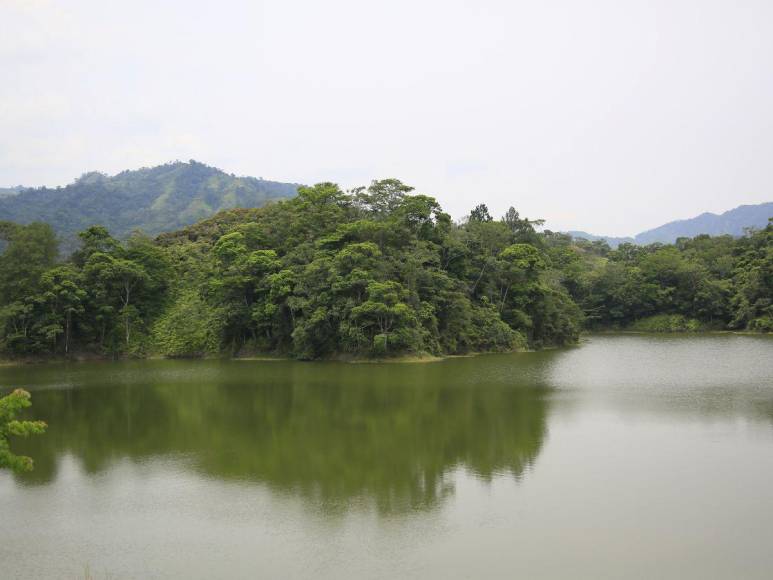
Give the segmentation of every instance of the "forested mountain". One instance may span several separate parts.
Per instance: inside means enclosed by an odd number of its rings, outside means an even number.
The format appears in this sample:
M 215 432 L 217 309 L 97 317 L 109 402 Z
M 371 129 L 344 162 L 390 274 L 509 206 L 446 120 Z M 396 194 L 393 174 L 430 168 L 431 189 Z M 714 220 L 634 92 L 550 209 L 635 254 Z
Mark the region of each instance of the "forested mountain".
M 49 188 L 25 188 L 21 186 L 0 188 L 0 220 L 23 224 L 39 221 L 51 224 L 60 240 L 62 253 L 68 254 L 78 248 L 77 233 L 93 225 L 104 225 L 116 238 L 125 239 L 135 229 L 152 235 L 179 230 L 226 209 L 237 208 L 258 208 L 270 201 L 288 198 L 296 195 L 298 184 L 276 182 L 250 177 L 238 177 L 192 160 L 136 170 L 128 170 L 112 176 L 96 172 L 87 173 L 65 187 Z M 704 213 L 692 219 L 674 221 L 631 237 L 615 237 L 596 235 L 581 231 L 565 232 L 573 237 L 591 241 L 602 240 L 614 248 L 623 243 L 645 245 L 656 242 L 673 244 L 679 237 L 694 237 L 702 234 L 742 236 L 747 227 L 766 228 L 768 218 L 773 216 L 773 202 L 755 205 L 743 205 L 722 214 Z
M 601 236 L 592 234 L 582 231 L 576 231 L 571 231 L 563 232 L 575 238 L 591 241 L 603 241 L 610 245 L 610 247 L 615 248 L 621 244 L 626 243 L 635 243 L 635 239 L 632 237 L 623 237 Z
M 237 177 L 195 161 L 171 163 L 155 167 L 124 171 L 114 176 L 93 172 L 85 174 L 70 185 L 59 188 L 29 188 L 10 196 L 0 197 L 0 220 L 24 224 L 38 221 L 51 224 L 63 243 L 63 250 L 68 253 L 77 247 L 77 233 L 95 224 L 106 226 L 117 238 L 125 239 L 133 230 L 139 229 L 151 235 L 184 227 L 224 209 L 238 207 L 259 207 L 269 201 L 294 196 L 297 190 L 296 184 L 274 182 L 250 177 Z
M 332 182 L 298 188 L 298 196 L 259 208 L 228 209 L 194 225 L 153 238 L 135 233 L 122 242 L 98 225 L 79 233 L 81 246 L 66 262 L 57 261 L 57 240 L 49 224 L 0 222 L 0 237 L 8 245 L 0 256 L 0 352 L 9 356 L 62 354 L 198 356 L 258 352 L 312 359 L 332 357 L 382 357 L 405 354 L 455 354 L 574 343 L 584 327 L 670 331 L 709 329 L 773 331 L 773 225 L 740 237 L 703 235 L 671 245 L 621 245 L 615 251 L 602 241 L 575 240 L 569 235 L 534 229 L 542 222 L 523 219 L 514 208 L 496 220 L 482 203 L 455 224 L 433 197 L 411 194 L 413 189 L 392 178 L 345 193 Z
M 4 188 L 0 187 L 0 198 L 5 197 L 16 195 L 25 189 L 27 189 L 22 186 L 18 186 L 14 187 L 10 187 Z
M 702 234 L 714 236 L 723 235 L 742 236 L 746 228 L 752 227 L 760 230 L 767 226 L 769 217 L 773 217 L 773 202 L 753 205 L 743 205 L 718 215 L 707 212 L 691 219 L 673 221 L 656 228 L 635 235 L 635 243 L 642 245 L 658 242 L 665 243 L 674 243 L 679 237 L 687 237 L 692 238 Z
M 576 238 L 581 238 L 589 240 L 604 240 L 612 247 L 616 247 L 620 244 L 628 242 L 640 245 L 646 245 L 658 242 L 668 244 L 684 237 L 691 238 L 704 234 L 713 236 L 728 235 L 738 237 L 744 234 L 746 228 L 764 229 L 768 223 L 768 219 L 773 216 L 773 202 L 752 205 L 743 205 L 718 215 L 707 212 L 690 219 L 673 221 L 653 229 L 642 232 L 633 237 L 615 237 L 595 235 L 580 231 L 566 232 Z

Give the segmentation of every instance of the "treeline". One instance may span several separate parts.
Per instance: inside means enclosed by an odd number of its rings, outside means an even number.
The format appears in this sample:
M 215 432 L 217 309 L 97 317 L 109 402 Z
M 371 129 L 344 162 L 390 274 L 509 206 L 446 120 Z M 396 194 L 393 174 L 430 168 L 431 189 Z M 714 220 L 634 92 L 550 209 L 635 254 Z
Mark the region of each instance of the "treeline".
M 703 327 L 766 330 L 773 328 L 773 235 L 771 227 L 739 239 L 700 237 L 670 246 L 622 246 L 613 252 L 604 243 L 591 243 L 535 228 L 541 222 L 524 219 L 512 208 L 499 220 L 492 219 L 485 205 L 478 205 L 462 223 L 454 223 L 432 197 L 411 194 L 413 189 L 392 178 L 346 193 L 330 182 L 299 190 L 298 197 L 256 209 L 229 210 L 183 230 L 151 239 L 137 232 L 121 243 L 98 225 L 79 234 L 81 248 L 65 261 L 57 260 L 57 240 L 48 225 L 0 223 L 0 236 L 7 245 L 0 259 L 0 350 L 7 355 L 79 354 L 192 356 L 262 352 L 312 359 L 333 356 L 387 356 L 409 353 L 449 354 L 568 344 L 576 341 L 584 324 L 593 328 L 659 327 L 667 331 Z
M 741 330 L 773 332 L 773 220 L 766 228 L 741 237 L 701 235 L 691 239 L 681 238 L 673 245 L 653 244 L 646 246 L 624 244 L 611 251 L 605 244 L 580 242 L 578 246 L 586 252 L 584 259 L 579 260 L 571 242 L 564 240 L 560 259 L 553 249 L 554 263 L 559 264 L 564 276 L 564 282 L 574 299 L 584 308 L 586 326 L 590 328 L 618 328 L 648 331 Z

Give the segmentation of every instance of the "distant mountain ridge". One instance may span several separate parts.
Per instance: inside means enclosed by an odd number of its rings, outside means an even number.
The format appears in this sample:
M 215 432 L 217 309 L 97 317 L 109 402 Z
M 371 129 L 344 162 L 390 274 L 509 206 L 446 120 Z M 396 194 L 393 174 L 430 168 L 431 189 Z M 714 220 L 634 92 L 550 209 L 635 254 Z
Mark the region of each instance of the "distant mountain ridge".
M 188 163 L 179 161 L 153 167 L 124 171 L 113 176 L 97 172 L 86 173 L 67 186 L 54 188 L 26 188 L 21 186 L 0 188 L 0 221 L 10 221 L 24 224 L 39 220 L 51 224 L 63 242 L 63 252 L 69 252 L 77 247 L 77 233 L 94 224 L 105 225 L 113 235 L 122 238 L 139 229 L 150 235 L 179 230 L 210 217 L 223 210 L 235 208 L 256 208 L 273 201 L 295 196 L 300 184 L 271 181 L 253 177 L 239 177 L 191 159 Z M 743 205 L 718 215 L 707 212 L 690 219 L 673 221 L 630 237 L 614 237 L 591 234 L 583 231 L 566 232 L 574 237 L 592 240 L 606 240 L 613 248 L 622 243 L 649 244 L 657 242 L 672 243 L 679 237 L 694 237 L 701 234 L 742 236 L 746 227 L 764 228 L 773 214 L 773 202 L 752 205 Z
M 773 202 L 751 205 L 742 205 L 721 214 L 706 212 L 690 219 L 672 221 L 658 227 L 640 233 L 633 237 L 614 237 L 594 235 L 581 231 L 572 231 L 566 232 L 574 237 L 592 240 L 605 240 L 613 247 L 626 242 L 644 245 L 655 243 L 672 243 L 681 237 L 691 238 L 703 234 L 714 236 L 724 235 L 741 236 L 746 228 L 764 229 L 767 225 L 769 218 L 773 217 Z
M 634 237 L 622 237 L 600 236 L 581 231 L 572 230 L 572 231 L 563 232 L 570 235 L 574 238 L 580 238 L 592 241 L 599 241 L 597 240 L 605 241 L 612 247 L 616 247 L 623 243 L 636 243 Z
M 125 237 L 137 228 L 150 235 L 179 229 L 211 216 L 219 211 L 236 207 L 259 207 L 268 202 L 294 196 L 297 192 L 298 184 L 269 181 L 252 177 L 239 177 L 192 160 L 188 162 L 175 162 L 155 167 L 124 171 L 113 176 L 95 172 L 87 173 L 65 187 L 49 188 L 6 189 L 7 195 L 0 194 L 0 219 L 20 223 L 42 221 L 51 224 L 63 242 L 63 250 L 68 251 L 77 246 L 77 233 L 92 225 L 105 225 L 116 237 Z
M 0 198 L 15 195 L 26 189 L 24 186 L 18 186 L 14 187 L 0 187 Z

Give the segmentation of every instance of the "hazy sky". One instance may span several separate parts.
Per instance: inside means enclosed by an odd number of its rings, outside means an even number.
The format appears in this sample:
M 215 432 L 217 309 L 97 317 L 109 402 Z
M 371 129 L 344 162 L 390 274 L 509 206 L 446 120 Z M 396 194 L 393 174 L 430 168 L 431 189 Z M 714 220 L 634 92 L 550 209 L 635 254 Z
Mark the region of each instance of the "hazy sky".
M 769 0 L 652 0 L 408 1 L 326 0 L 322 1 L 0 0 L 0 185 L 63 185 L 89 169 L 107 172 L 193 158 L 234 173 L 305 183 L 330 180 L 347 187 L 368 183 L 372 178 L 396 177 L 435 197 L 457 218 L 482 201 L 499 217 L 512 204 L 528 217 L 547 218 L 550 229 L 582 229 L 607 235 L 625 235 L 705 211 L 723 211 L 739 204 L 773 201 L 773 2 Z

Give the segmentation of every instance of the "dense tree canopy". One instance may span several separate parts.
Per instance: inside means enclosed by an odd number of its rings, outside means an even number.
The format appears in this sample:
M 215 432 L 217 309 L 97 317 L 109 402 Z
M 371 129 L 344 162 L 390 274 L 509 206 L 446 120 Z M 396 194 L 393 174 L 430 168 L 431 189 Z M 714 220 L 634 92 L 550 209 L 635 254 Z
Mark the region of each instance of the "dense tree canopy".
M 550 235 L 550 255 L 564 278 L 564 283 L 575 301 L 583 306 L 586 313 L 586 324 L 592 328 L 632 328 L 640 330 L 665 331 L 695 330 L 699 329 L 773 331 L 773 220 L 766 228 L 741 237 L 701 235 L 691 239 L 681 237 L 674 245 L 652 244 L 648 246 L 622 244 L 614 251 L 602 242 L 573 241 L 558 234 Z
M 513 207 L 498 221 L 481 203 L 460 223 L 454 223 L 433 197 L 414 194 L 412 188 L 392 178 L 346 193 L 330 182 L 300 189 L 296 198 L 259 208 L 230 210 L 192 226 L 153 240 L 137 232 L 121 243 L 100 225 L 80 233 L 80 248 L 67 261 L 57 261 L 56 239 L 49 225 L 0 223 L 0 235 L 7 245 L 0 259 L 0 349 L 11 355 L 87 353 L 182 356 L 266 352 L 311 359 L 335 356 L 380 357 L 411 353 L 449 354 L 568 344 L 576 341 L 583 324 L 592 328 L 638 328 L 646 330 L 743 329 L 766 331 L 773 329 L 773 225 L 740 238 L 699 236 L 668 245 L 635 246 L 627 243 L 612 251 L 604 242 L 589 242 L 534 228 L 543 222 L 525 219 Z

